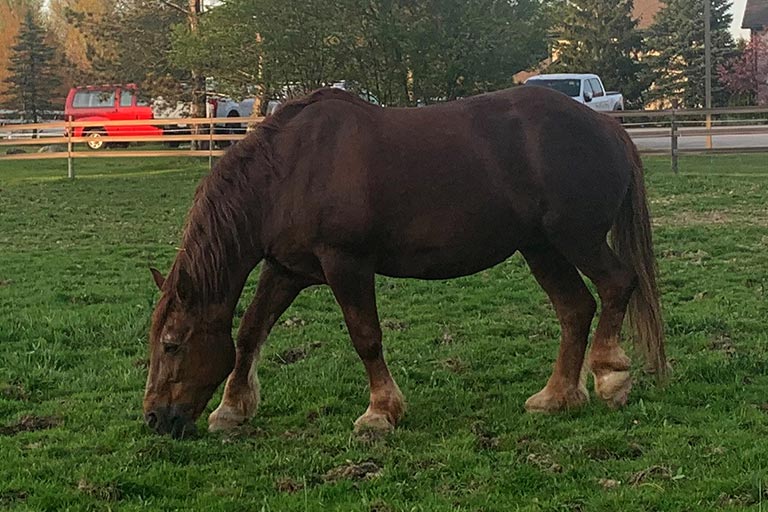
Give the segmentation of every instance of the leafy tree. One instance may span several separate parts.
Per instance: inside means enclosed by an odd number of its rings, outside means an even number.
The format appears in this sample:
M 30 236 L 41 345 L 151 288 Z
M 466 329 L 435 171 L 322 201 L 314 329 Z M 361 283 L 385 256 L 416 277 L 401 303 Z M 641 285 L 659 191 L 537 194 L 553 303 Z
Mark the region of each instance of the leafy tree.
M 677 98 L 681 105 L 689 108 L 705 106 L 704 6 L 702 1 L 682 0 L 666 0 L 665 4 L 656 16 L 654 23 L 650 28 L 647 42 L 650 50 L 649 64 L 656 78 L 649 94 L 649 98 L 667 101 Z M 731 5 L 730 0 L 712 0 L 710 25 L 712 53 L 712 106 L 727 104 L 727 96 L 714 71 L 733 54 L 733 41 L 729 28 L 732 17 L 729 12 Z
M 267 91 L 306 90 L 341 80 L 351 81 L 389 105 L 454 98 L 510 85 L 514 73 L 535 63 L 546 54 L 545 20 L 538 0 L 478 0 L 471 2 L 456 0 L 429 0 L 421 2 L 410 0 L 309 0 L 302 2 L 283 2 L 276 0 L 231 0 L 203 17 L 198 35 L 177 31 L 174 41 L 174 60 L 179 67 L 199 66 L 223 81 L 235 86 L 256 85 Z
M 554 46 L 556 60 L 551 67 L 551 71 L 581 73 L 590 72 L 598 74 L 608 89 L 617 89 L 622 92 L 629 105 L 642 106 L 642 93 L 650 83 L 640 79 L 643 75 L 643 64 L 638 60 L 642 49 L 642 38 L 637 28 L 637 21 L 632 18 L 633 0 L 572 0 L 561 5 L 557 32 L 557 41 Z
M 51 100 L 59 83 L 54 71 L 53 63 L 54 49 L 46 43 L 44 30 L 38 22 L 32 10 L 28 10 L 26 14 L 18 36 L 18 42 L 11 49 L 9 75 L 5 81 L 8 87 L 9 98 L 5 104 L 10 108 L 19 110 L 25 119 L 38 122 L 42 114 L 47 111 L 54 110 Z
M 547 21 L 540 2 L 525 0 L 510 2 L 506 0 L 479 0 L 471 2 L 452 0 L 430 0 L 425 2 L 423 10 L 414 12 L 408 23 L 414 36 L 410 52 L 417 97 L 429 101 L 433 99 L 451 99 L 510 86 L 514 74 L 540 61 L 547 53 L 546 43 Z
M 748 43 L 740 45 L 738 49 L 738 54 L 719 66 L 717 70 L 718 78 L 727 90 L 735 96 L 735 102 L 742 104 L 763 104 L 768 103 L 768 96 L 766 89 L 768 89 L 768 42 L 759 37 L 752 37 Z
M 57 15 L 57 30 L 67 48 L 68 59 L 78 65 L 81 70 L 80 81 L 88 83 L 137 83 L 145 94 L 152 96 L 161 95 L 167 98 L 189 100 L 193 89 L 191 72 L 172 63 L 169 57 L 171 50 L 171 35 L 176 25 L 187 23 L 185 7 L 160 0 L 101 0 L 94 6 L 90 0 L 54 0 L 50 9 Z M 61 25 L 67 26 L 69 30 L 62 30 Z
M 100 37 L 100 31 L 97 27 L 105 25 L 109 17 L 115 15 L 117 0 L 50 0 L 48 6 L 48 26 L 54 36 L 67 68 L 68 81 L 80 85 L 91 82 L 97 79 L 94 63 L 113 60 L 117 53 L 117 42 L 111 38 Z

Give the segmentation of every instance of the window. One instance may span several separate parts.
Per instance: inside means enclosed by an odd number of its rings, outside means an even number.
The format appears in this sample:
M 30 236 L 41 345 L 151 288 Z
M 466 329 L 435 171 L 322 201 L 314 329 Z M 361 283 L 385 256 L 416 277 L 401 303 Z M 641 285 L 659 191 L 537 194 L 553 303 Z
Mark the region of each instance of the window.
M 90 91 L 84 90 L 76 92 L 76 93 L 73 99 L 73 107 L 78 108 L 104 108 L 113 107 L 115 98 L 114 91 Z
M 594 91 L 589 80 L 584 80 L 584 95 L 589 94 L 591 98 L 595 96 L 595 95 Z
M 128 90 L 123 90 L 121 91 L 120 102 L 120 107 L 130 107 L 132 103 L 133 95 L 132 91 Z
M 580 80 L 576 79 L 531 79 L 526 82 L 527 84 L 545 87 L 556 90 L 572 97 L 576 97 L 579 96 L 580 90 Z
M 73 99 L 73 107 L 78 108 L 89 107 L 89 95 L 88 91 L 77 91 Z
M 599 97 L 604 95 L 604 92 L 600 83 L 596 78 L 591 78 L 593 79 L 589 79 L 589 82 L 593 91 L 593 97 Z

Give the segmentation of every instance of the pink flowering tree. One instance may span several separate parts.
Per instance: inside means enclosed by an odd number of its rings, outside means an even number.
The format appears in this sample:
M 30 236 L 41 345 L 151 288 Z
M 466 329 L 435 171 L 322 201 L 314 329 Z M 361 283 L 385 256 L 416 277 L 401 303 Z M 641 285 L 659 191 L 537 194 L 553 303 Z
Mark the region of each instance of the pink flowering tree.
M 726 89 L 746 103 L 752 103 L 756 101 L 758 105 L 768 105 L 768 41 L 763 37 L 753 37 L 737 55 L 718 67 L 717 71 L 719 79 Z

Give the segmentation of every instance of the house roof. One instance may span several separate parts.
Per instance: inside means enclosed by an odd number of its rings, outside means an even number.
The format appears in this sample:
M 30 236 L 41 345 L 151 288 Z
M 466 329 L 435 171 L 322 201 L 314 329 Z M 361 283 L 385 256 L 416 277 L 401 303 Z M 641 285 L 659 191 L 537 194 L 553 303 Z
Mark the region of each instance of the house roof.
M 768 27 L 768 0 L 747 0 L 742 24 L 742 28 L 759 30 Z
M 662 4 L 661 0 L 637 0 L 634 2 L 633 13 L 633 17 L 638 20 L 638 24 L 637 28 L 642 30 L 650 27 L 654 21 L 654 17 L 658 11 L 662 8 Z M 758 0 L 764 2 L 768 0 Z

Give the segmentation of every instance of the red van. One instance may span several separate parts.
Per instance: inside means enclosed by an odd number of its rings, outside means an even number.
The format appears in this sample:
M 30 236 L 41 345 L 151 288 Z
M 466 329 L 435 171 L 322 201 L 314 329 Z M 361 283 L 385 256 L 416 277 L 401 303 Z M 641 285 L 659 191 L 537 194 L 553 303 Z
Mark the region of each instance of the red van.
M 75 121 L 100 121 L 153 119 L 154 115 L 150 106 L 138 98 L 136 85 L 132 84 L 120 85 L 86 86 L 73 88 L 69 91 L 65 105 L 65 118 Z M 87 146 L 95 151 L 105 146 L 104 136 L 161 136 L 163 132 L 162 128 L 148 124 L 135 126 L 75 127 L 74 136 L 79 137 L 83 136 L 88 138 Z M 116 145 L 127 146 L 129 143 L 113 143 Z

